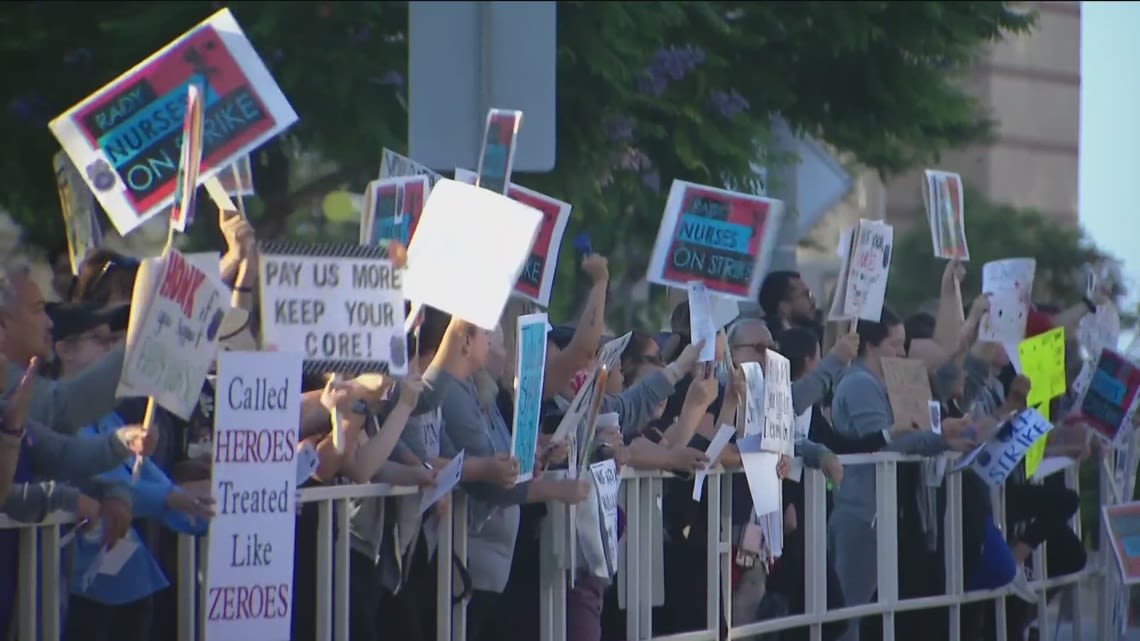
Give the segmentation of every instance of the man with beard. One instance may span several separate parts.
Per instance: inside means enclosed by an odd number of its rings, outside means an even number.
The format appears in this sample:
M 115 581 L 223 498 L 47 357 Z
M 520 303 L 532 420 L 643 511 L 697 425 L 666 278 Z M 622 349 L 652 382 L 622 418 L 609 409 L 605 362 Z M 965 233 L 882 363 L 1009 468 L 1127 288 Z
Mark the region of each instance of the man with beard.
M 814 296 L 797 271 L 774 271 L 766 276 L 759 291 L 758 302 L 764 314 L 765 321 L 776 341 L 784 330 L 793 327 L 802 327 L 811 330 L 822 338 L 822 334 L 817 312 Z

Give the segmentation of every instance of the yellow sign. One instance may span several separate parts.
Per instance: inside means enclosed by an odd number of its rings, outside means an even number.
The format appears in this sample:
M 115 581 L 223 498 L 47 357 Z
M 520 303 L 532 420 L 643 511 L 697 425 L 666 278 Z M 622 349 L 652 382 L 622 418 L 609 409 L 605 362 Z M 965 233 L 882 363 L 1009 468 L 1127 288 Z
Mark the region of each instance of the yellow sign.
M 1065 334 L 1062 326 L 1041 334 L 1024 340 L 1018 346 L 1018 354 L 1021 366 L 1021 373 L 1030 380 L 1031 388 L 1027 401 L 1029 406 L 1035 408 L 1047 420 L 1051 420 L 1049 412 L 1049 403 L 1052 399 L 1065 393 L 1066 386 L 1065 365 Z M 1027 452 L 1025 458 L 1026 478 L 1031 478 L 1044 457 L 1047 435 L 1035 442 Z

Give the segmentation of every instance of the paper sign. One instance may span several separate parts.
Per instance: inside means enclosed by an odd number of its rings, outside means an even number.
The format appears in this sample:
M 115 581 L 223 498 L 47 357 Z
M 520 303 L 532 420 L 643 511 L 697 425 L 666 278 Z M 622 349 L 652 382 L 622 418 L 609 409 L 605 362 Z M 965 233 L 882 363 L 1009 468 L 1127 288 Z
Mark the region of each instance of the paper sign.
M 1049 476 L 1056 473 L 1070 468 L 1076 465 L 1076 461 L 1071 457 L 1049 457 L 1042 460 L 1037 467 L 1035 472 L 1030 478 L 1034 480 L 1042 481 Z
M 850 244 L 841 269 L 839 283 L 827 318 L 832 321 L 862 319 L 874 322 L 880 321 L 886 290 L 893 245 L 893 227 L 880 221 L 861 220 L 851 233 Z
M 585 423 L 589 417 L 590 408 L 594 405 L 598 394 L 604 394 L 604 388 L 598 384 L 601 367 L 614 368 L 618 363 L 621 355 L 632 338 L 632 332 L 604 344 L 599 352 L 594 369 L 578 390 L 573 400 L 563 416 L 555 433 L 552 438 L 552 442 L 559 442 L 583 432 Z
M 288 352 L 225 352 L 219 355 L 215 403 L 215 431 L 211 485 L 217 513 L 210 525 L 205 610 L 205 638 L 220 641 L 247 641 L 251 639 L 290 639 L 296 517 L 297 477 L 296 446 L 299 434 L 302 355 Z
M 710 292 L 748 301 L 755 301 L 776 244 L 783 212 L 783 203 L 777 200 L 675 180 L 672 185 L 649 265 L 648 282 L 681 288 L 691 281 L 699 280 L 705 283 Z
M 1001 486 L 1012 471 L 1021 461 L 1032 444 L 1045 436 L 1054 426 L 1034 409 L 1027 409 L 1001 424 L 994 435 L 972 452 L 960 458 L 952 470 L 957 471 L 972 465 L 975 471 L 992 487 Z
M 116 397 L 151 397 L 161 406 L 184 420 L 188 420 L 197 404 L 203 382 L 216 354 L 219 329 L 229 305 L 229 293 L 218 283 L 176 250 L 169 250 L 164 256 L 143 261 L 134 285 L 124 364 Z
M 61 151 L 53 155 L 53 165 L 55 172 L 68 245 L 70 265 L 73 275 L 78 275 L 80 266 L 88 254 L 99 247 L 102 240 L 102 232 L 98 220 L 95 199 L 86 183 L 65 152 Z
M 547 314 L 540 313 L 520 316 L 517 325 L 517 356 L 513 428 L 510 450 L 511 456 L 519 461 L 519 475 L 516 482 L 523 482 L 533 478 L 538 435 L 540 424 L 547 344 Z
M 113 547 L 102 554 L 100 563 L 98 563 L 96 573 L 113 576 L 118 575 L 126 563 L 140 547 L 139 543 L 128 538 L 124 538 L 115 543 Z
M 542 220 L 541 212 L 493 192 L 445 179 L 432 189 L 415 235 L 407 251 L 407 265 L 403 282 L 404 297 L 415 303 L 432 306 L 490 331 L 495 328 L 528 256 Z
M 1115 306 L 1111 302 L 1107 301 L 1098 305 L 1096 313 L 1086 315 L 1080 319 L 1077 336 L 1079 343 L 1086 351 L 1090 357 L 1094 357 L 1104 349 L 1116 350 L 1121 331 L 1119 314 Z
M 444 496 L 451 492 L 461 479 L 465 451 L 461 451 L 450 460 L 446 466 L 437 473 L 434 485 L 424 489 L 421 493 L 419 512 L 421 515 Z
M 794 456 L 794 438 L 795 418 L 791 394 L 790 363 L 787 358 L 773 350 L 767 350 L 764 377 L 765 405 L 763 411 L 764 428 L 762 446 L 763 450 L 781 453 L 790 457 Z
M 759 517 L 781 509 L 780 481 L 777 474 L 777 467 L 780 456 L 778 453 L 764 451 L 760 449 L 759 439 L 751 438 L 738 439 L 737 443 L 746 475 L 749 490 L 752 498 L 754 514 Z
M 739 302 L 732 298 L 709 293 L 710 313 L 714 327 L 719 330 L 724 328 L 740 317 L 740 311 Z
M 319 465 L 319 456 L 312 444 L 306 442 L 301 445 L 297 451 L 297 472 L 296 485 L 300 486 L 304 483 L 316 472 Z
M 746 381 L 745 424 L 744 436 L 762 436 L 765 428 L 765 406 L 766 400 L 764 372 L 759 363 L 749 362 L 741 365 Z
M 964 203 L 962 182 L 959 174 L 934 170 L 925 170 L 923 189 L 925 206 L 931 230 L 934 255 L 940 258 L 968 260 L 969 256 L 964 227 Z
M 1032 302 L 1031 295 L 1035 271 L 1035 260 L 1030 258 L 1016 258 L 988 262 L 983 267 L 983 292 L 990 295 L 990 309 L 988 314 L 982 317 L 979 333 L 979 340 L 1010 344 L 1017 344 L 1024 338 L 1028 311 Z
M 709 470 L 715 463 L 735 433 L 735 426 L 727 424 L 722 424 L 711 441 L 705 452 L 708 462 L 703 469 L 696 471 L 694 478 L 694 484 L 692 497 L 694 501 L 700 501 L 702 496 L 704 483 Z
M 1102 508 L 1103 520 L 1111 541 L 1123 583 L 1129 586 L 1140 582 L 1140 502 L 1131 502 L 1119 505 L 1107 505 Z
M 246 154 L 217 174 L 218 179 L 227 194 L 236 198 L 255 195 L 253 180 L 251 156 Z
M 692 281 L 687 284 L 687 291 L 690 319 L 690 341 L 694 344 L 704 341 L 699 356 L 699 362 L 713 362 L 715 358 L 717 330 L 712 321 L 708 292 L 703 282 L 697 281 Z
M 523 112 L 510 110 L 490 109 L 487 116 L 482 147 L 477 169 L 479 187 L 501 194 L 506 195 L 513 166 L 519 128 L 521 124 Z
M 1140 388 L 1140 368 L 1115 352 L 1105 349 L 1101 353 L 1093 372 L 1090 383 L 1078 405 L 1080 413 L 1097 433 L 1110 441 L 1115 442 L 1118 436 L 1129 421 L 1135 409 L 1137 393 Z
M 368 372 L 401 375 L 407 373 L 407 349 L 404 328 L 405 313 L 400 270 L 394 268 L 382 249 L 355 245 L 301 245 L 285 242 L 262 243 L 260 251 L 260 312 L 262 341 L 268 346 L 299 351 L 305 354 L 306 372 L 334 372 L 348 375 Z
M 1047 420 L 1051 420 L 1049 413 L 1049 404 L 1052 399 L 1065 393 L 1066 389 L 1065 358 L 1065 339 L 1064 328 L 1060 327 L 1021 341 L 1016 350 L 1020 367 L 1018 371 L 1030 380 L 1031 388 L 1027 401 L 1029 406 L 1037 409 Z M 1026 478 L 1032 478 L 1044 457 L 1047 439 L 1043 439 L 1033 445 L 1026 455 Z
M 406 247 L 414 234 L 429 192 L 428 179 L 424 176 L 406 176 L 373 181 L 365 189 L 362 207 L 362 216 L 360 228 L 360 245 L 376 246 L 386 240 L 396 240 Z
M 196 77 L 204 82 L 203 150 L 199 181 L 206 180 L 292 125 L 298 118 L 228 10 L 223 9 L 48 124 L 51 130 L 82 174 L 121 235 L 125 235 L 170 204 L 174 196 L 182 133 L 181 128 L 188 87 Z
M 383 148 L 381 164 L 378 179 L 382 180 L 390 178 L 412 176 L 424 176 L 428 178 L 429 184 L 429 190 L 434 187 L 437 182 L 443 179 L 443 176 L 429 168 L 389 149 Z
M 925 430 L 931 429 L 932 425 L 929 404 L 932 398 L 927 369 L 923 362 L 916 359 L 894 358 L 885 357 L 881 359 L 883 374 L 893 415 L 895 420 L 895 424 Z
M 194 214 L 198 178 L 202 156 L 203 126 L 203 99 L 204 85 L 201 76 L 195 75 L 190 81 L 187 91 L 186 104 L 184 112 L 180 156 L 170 217 L 170 225 L 175 231 L 184 232 Z
M 589 469 L 593 479 L 599 508 L 599 519 L 602 525 L 602 533 L 603 539 L 606 543 L 606 555 L 607 563 L 611 570 L 617 571 L 618 563 L 618 497 L 621 481 L 615 462 L 611 459 L 592 464 Z
M 508 187 L 507 196 L 515 201 L 533 208 L 542 213 L 543 219 L 529 256 L 515 284 L 514 293 L 545 307 L 549 306 L 559 251 L 572 208 L 570 204 L 512 183 Z M 456 168 L 455 173 L 456 181 L 474 185 L 477 175 L 473 172 Z
M 922 462 L 923 474 L 925 478 L 927 487 L 940 487 L 943 482 L 948 463 L 945 455 L 940 455 Z M 939 402 L 931 400 L 927 404 L 931 431 L 941 435 L 942 409 Z

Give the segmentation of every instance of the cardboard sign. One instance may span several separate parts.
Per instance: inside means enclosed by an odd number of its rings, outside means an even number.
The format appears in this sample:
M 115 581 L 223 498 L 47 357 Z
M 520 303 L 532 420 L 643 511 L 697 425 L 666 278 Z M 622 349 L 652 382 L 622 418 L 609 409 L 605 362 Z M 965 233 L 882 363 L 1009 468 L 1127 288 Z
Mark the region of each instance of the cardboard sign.
M 1045 437 L 1054 425 L 1033 409 L 1027 409 L 1002 423 L 991 437 L 974 450 L 958 459 L 951 471 L 957 472 L 970 465 L 991 487 L 998 487 L 1002 485 L 1036 440 Z
M 360 229 L 360 245 L 376 246 L 386 240 L 396 240 L 406 247 L 414 234 L 429 192 L 427 178 L 423 176 L 407 176 L 374 181 L 365 188 Z
M 176 250 L 169 250 L 165 255 L 142 261 L 134 286 L 123 369 L 116 397 L 151 397 L 161 406 L 184 420 L 188 420 L 198 402 L 203 382 L 217 351 L 217 341 L 222 320 L 229 308 L 229 294 L 218 282 Z
M 1097 434 L 1114 443 L 1122 432 L 1129 433 L 1130 429 L 1121 430 L 1128 425 L 1135 410 L 1137 394 L 1140 389 L 1140 368 L 1114 351 L 1103 349 L 1092 373 L 1091 380 L 1078 405 L 1080 413 Z
M 478 178 L 477 186 L 506 196 L 510 179 L 523 112 L 512 110 L 490 109 L 487 116 L 482 147 L 477 169 Z
M 261 244 L 259 269 L 261 334 L 266 349 L 293 349 L 305 354 L 305 372 L 331 372 L 343 374 L 378 373 L 406 375 L 408 362 L 404 329 L 405 309 L 401 286 L 401 271 L 394 268 L 383 249 L 356 245 L 300 245 L 284 242 L 270 242 Z
M 488 330 L 495 328 L 528 256 L 542 222 L 542 215 L 537 210 L 490 191 L 444 179 L 432 188 L 414 237 L 407 250 L 407 264 L 403 279 L 404 296 L 415 304 L 429 305 Z
M 50 122 L 49 127 L 87 182 L 120 234 L 125 235 L 170 204 L 174 197 L 182 134 L 181 127 L 189 84 L 197 78 L 204 83 L 203 145 L 200 181 L 204 181 L 289 127 L 297 117 L 229 11 L 225 8 Z
M 1132 502 L 1119 505 L 1105 505 L 1102 509 L 1103 521 L 1109 535 L 1121 575 L 1122 580 L 1125 585 L 1140 583 L 1140 502 Z
M 176 185 L 170 217 L 170 227 L 176 231 L 183 233 L 195 213 L 195 199 L 202 155 L 203 121 L 203 86 L 199 77 L 195 77 L 188 87 L 183 123 L 180 159 L 177 174 Z
M 1080 319 L 1077 335 L 1079 343 L 1090 356 L 1098 355 L 1103 349 L 1117 350 L 1121 329 L 1119 312 L 1110 300 L 1097 305 L 1096 313 L 1086 315 Z
M 298 465 L 296 456 L 300 425 L 301 355 L 296 353 L 228 352 L 219 355 L 215 403 L 215 433 L 211 473 L 212 496 L 216 499 L 216 515 L 210 526 L 205 608 L 205 638 L 218 641 L 247 641 L 251 639 L 289 639 L 290 635 L 293 582 Z
M 880 221 L 861 220 L 848 237 L 848 246 L 844 253 L 839 283 L 829 311 L 828 320 L 837 321 L 860 319 L 876 322 L 880 322 L 885 296 L 893 245 L 893 227 Z
M 517 326 L 517 357 L 513 429 L 510 450 L 511 456 L 519 461 L 518 483 L 530 480 L 533 476 L 540 423 L 546 357 L 548 320 L 545 313 L 519 316 Z
M 570 204 L 512 183 L 507 188 L 507 196 L 515 201 L 533 208 L 542 214 L 542 222 L 531 248 L 531 252 L 514 287 L 514 293 L 545 307 L 549 306 L 559 251 L 572 208 Z M 454 180 L 474 185 L 477 177 L 473 171 L 456 168 Z
M 748 301 L 754 301 L 776 245 L 783 213 L 783 203 L 778 200 L 675 180 L 672 184 L 650 262 L 647 279 L 651 282 L 683 289 L 689 281 L 699 280 L 705 283 L 710 292 Z
M 434 187 L 437 182 L 444 179 L 443 176 L 429 168 L 389 149 L 383 147 L 382 152 L 381 165 L 378 180 L 400 177 L 421 176 L 427 177 L 429 190 Z
M 1025 330 L 1029 307 L 1032 303 L 1032 288 L 1035 272 L 1035 260 L 1031 258 L 1014 258 L 988 262 L 983 267 L 983 293 L 990 294 L 990 309 L 988 314 L 982 317 L 979 332 L 979 340 L 1010 344 L 1018 344 L 1025 336 Z
M 790 363 L 787 358 L 773 350 L 767 350 L 764 377 L 765 404 L 763 413 L 764 429 L 761 447 L 767 451 L 776 452 L 790 457 L 794 457 L 795 418 L 791 393 Z
M 933 428 L 930 406 L 932 396 L 927 369 L 921 360 L 885 357 L 881 359 L 883 374 L 888 393 L 889 400 L 896 425 L 913 426 L 917 429 L 928 430 Z
M 70 265 L 73 275 L 78 275 L 80 266 L 88 254 L 99 247 L 102 240 L 102 232 L 98 219 L 95 198 L 70 159 L 65 152 L 59 151 L 53 157 L 53 165 L 55 172 L 68 245 Z
M 964 203 L 962 182 L 959 174 L 935 170 L 926 170 L 924 175 L 923 190 L 924 201 L 931 232 L 934 255 L 939 258 L 956 259 L 968 261 L 969 256 L 964 227 Z

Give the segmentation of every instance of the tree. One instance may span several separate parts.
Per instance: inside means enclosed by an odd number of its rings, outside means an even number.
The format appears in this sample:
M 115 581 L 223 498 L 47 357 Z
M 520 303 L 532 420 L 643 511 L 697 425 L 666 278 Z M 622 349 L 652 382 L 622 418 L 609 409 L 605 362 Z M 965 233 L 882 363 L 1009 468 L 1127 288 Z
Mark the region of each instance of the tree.
M 938 151 L 984 139 L 993 127 L 957 82 L 979 48 L 1008 34 L 1028 31 L 1034 19 L 1000 2 L 859 3 L 803 2 L 577 2 L 558 3 L 558 150 L 556 171 L 541 175 L 516 175 L 515 181 L 575 204 L 571 232 L 589 229 L 596 247 L 612 256 L 625 290 L 643 274 L 668 185 L 675 178 L 751 191 L 760 187 L 753 163 L 781 163 L 767 146 L 773 114 L 887 175 L 936 157 Z M 260 234 L 270 236 L 287 232 L 289 216 L 329 189 L 344 187 L 359 191 L 376 170 L 381 146 L 403 151 L 406 128 L 405 80 L 407 4 L 398 2 L 237 3 L 234 13 L 302 120 L 280 141 L 264 146 L 255 162 Z M 56 146 L 46 128 L 47 121 L 217 9 L 218 2 L 124 3 L 18 3 L 0 17 L 8 37 L 0 46 L 7 62 L 2 91 L 12 110 L 0 127 L 9 148 L 1 164 L 9 184 L 0 200 L 28 229 L 32 240 L 42 243 L 62 238 L 48 162 Z M 329 170 L 305 178 L 290 169 L 302 148 L 328 161 Z M 565 294 L 577 274 L 567 247 L 562 256 L 558 289 Z M 566 311 L 564 295 L 553 312 Z
M 1031 257 L 1037 260 L 1033 291 L 1035 301 L 1068 306 L 1081 299 L 1084 294 L 1083 267 L 1114 260 L 1093 246 L 1081 229 L 1056 223 L 1035 211 L 990 203 L 968 188 L 965 194 L 967 242 L 970 254 L 967 278 L 962 287 L 963 300 L 966 305 L 981 291 L 981 269 L 985 262 L 1004 258 Z M 897 237 L 893 250 L 888 296 L 889 302 L 900 313 L 909 314 L 936 298 L 945 261 L 933 258 L 929 227 L 916 224 Z M 925 216 L 916 216 L 915 220 L 925 220 Z

